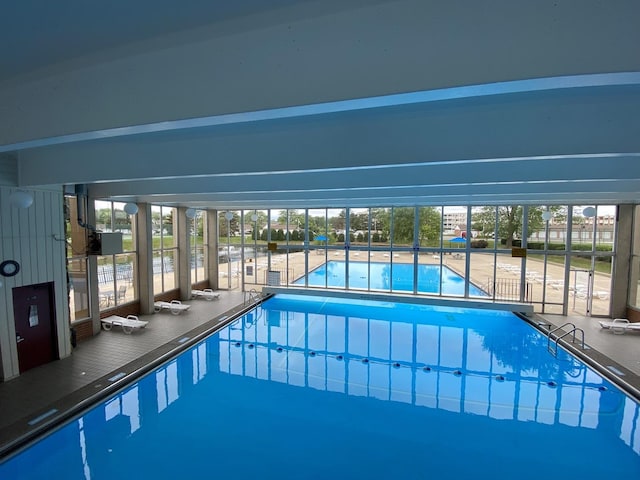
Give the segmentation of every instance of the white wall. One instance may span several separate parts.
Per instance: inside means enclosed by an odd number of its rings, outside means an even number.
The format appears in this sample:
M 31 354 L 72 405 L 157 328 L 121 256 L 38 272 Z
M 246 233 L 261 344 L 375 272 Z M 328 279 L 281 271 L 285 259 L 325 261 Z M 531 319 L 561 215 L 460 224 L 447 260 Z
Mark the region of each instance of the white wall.
M 0 261 L 15 260 L 22 266 L 19 272 L 15 277 L 0 277 L 2 284 L 0 288 L 0 340 L 1 378 L 6 380 L 18 375 L 19 370 L 13 309 L 12 288 L 39 283 L 55 282 L 55 308 L 57 323 L 59 356 L 64 358 L 71 353 L 66 278 L 64 231 L 63 198 L 62 189 L 40 190 L 28 190 L 34 197 L 33 203 L 29 208 L 21 209 L 12 206 L 9 201 L 9 195 L 17 189 L 0 185 Z

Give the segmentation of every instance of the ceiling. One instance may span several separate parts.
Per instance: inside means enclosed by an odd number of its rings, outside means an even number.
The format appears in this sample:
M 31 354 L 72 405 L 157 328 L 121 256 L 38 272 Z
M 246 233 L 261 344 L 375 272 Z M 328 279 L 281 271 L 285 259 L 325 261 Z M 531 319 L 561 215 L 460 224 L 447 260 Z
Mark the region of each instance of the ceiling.
M 97 52 L 184 30 L 231 20 L 235 18 L 305 2 L 305 0 L 208 0 L 189 0 L 188 5 L 175 0 L 110 0 L 106 2 L 91 0 L 64 0 L 57 2 L 46 0 L 21 0 L 16 2 L 4 2 L 0 19 L 0 83 L 10 78 Z
M 19 185 L 23 187 L 57 184 L 87 184 L 91 195 L 96 198 L 209 208 L 300 208 L 434 204 L 456 205 L 570 203 L 637 203 L 640 198 L 640 72 L 597 72 L 578 75 L 520 79 L 309 103 L 126 125 L 37 138 L 0 145 L 0 153 L 17 161 Z M 236 19 L 310 2 L 291 0 L 249 0 L 229 2 L 205 0 L 190 2 L 187 9 L 170 0 L 132 2 L 120 0 L 99 4 L 85 0 L 58 2 L 27 0 L 4 6 L 0 43 L 0 86 L 78 65 L 104 57 L 104 53 L 188 30 L 226 28 Z

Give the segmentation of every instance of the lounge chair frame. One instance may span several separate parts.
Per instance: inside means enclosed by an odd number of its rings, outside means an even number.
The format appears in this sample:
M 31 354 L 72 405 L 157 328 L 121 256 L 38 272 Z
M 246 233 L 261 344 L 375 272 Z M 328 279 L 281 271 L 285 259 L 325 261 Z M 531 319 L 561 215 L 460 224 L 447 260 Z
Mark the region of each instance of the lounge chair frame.
M 120 326 L 125 334 L 131 334 L 135 330 L 145 328 L 149 322 L 139 320 L 137 316 L 133 315 L 128 315 L 127 317 L 123 317 L 114 315 L 101 319 L 102 328 L 106 331 L 110 331 L 113 326 Z
M 190 308 L 190 305 L 184 304 L 177 300 L 173 300 L 170 302 L 160 301 L 154 302 L 154 311 L 159 312 L 164 309 L 168 309 L 173 315 L 178 315 Z
M 220 292 L 215 292 L 211 289 L 207 288 L 202 290 L 191 290 L 192 298 L 203 298 L 208 301 L 219 300 L 220 296 Z
M 612 321 L 599 321 L 601 328 L 609 330 L 615 334 L 623 334 L 627 331 L 640 331 L 640 322 L 636 323 L 629 322 L 629 320 L 620 318 L 617 318 Z

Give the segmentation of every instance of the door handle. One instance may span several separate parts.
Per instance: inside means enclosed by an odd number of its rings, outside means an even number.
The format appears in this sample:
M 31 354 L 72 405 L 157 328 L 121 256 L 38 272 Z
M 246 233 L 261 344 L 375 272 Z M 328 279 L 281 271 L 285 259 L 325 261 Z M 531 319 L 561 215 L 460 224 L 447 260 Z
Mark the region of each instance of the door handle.
M 17 343 L 20 343 L 26 339 L 22 337 L 18 334 L 16 335 Z

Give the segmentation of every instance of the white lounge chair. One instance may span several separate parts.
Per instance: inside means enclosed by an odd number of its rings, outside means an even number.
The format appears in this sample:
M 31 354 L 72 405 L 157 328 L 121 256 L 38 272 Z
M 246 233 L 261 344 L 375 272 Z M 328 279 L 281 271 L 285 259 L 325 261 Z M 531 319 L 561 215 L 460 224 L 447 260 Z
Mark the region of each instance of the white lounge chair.
M 154 302 L 154 308 L 157 313 L 164 309 L 168 309 L 174 315 L 178 315 L 184 311 L 188 310 L 190 307 L 190 305 L 183 304 L 178 300 L 172 300 L 171 302 L 167 302 L 163 301 Z
M 640 322 L 634 323 L 629 322 L 629 320 L 620 318 L 617 318 L 612 321 L 599 321 L 602 328 L 611 330 L 615 334 L 623 334 L 627 331 L 640 331 Z
M 212 289 L 206 288 L 208 289 L 198 290 L 192 290 L 191 295 L 192 293 L 192 298 L 203 298 L 209 301 L 214 300 L 218 300 L 220 297 L 220 293 L 216 292 L 215 293 Z
M 125 318 L 117 315 L 113 315 L 102 319 L 101 318 L 102 328 L 107 331 L 111 330 L 114 325 L 118 325 L 122 327 L 123 332 L 126 334 L 131 334 L 134 329 L 145 328 L 149 321 L 143 321 L 139 320 L 137 316 L 133 315 L 129 315 Z

